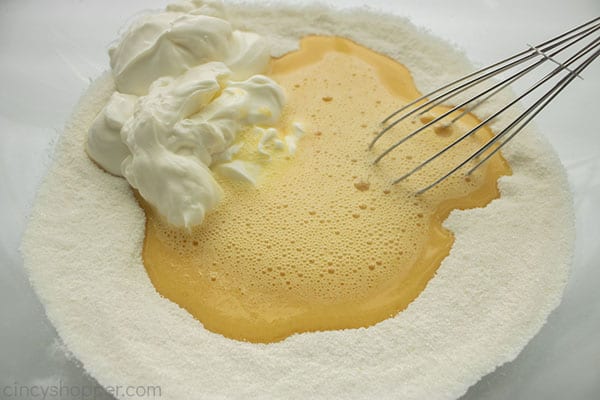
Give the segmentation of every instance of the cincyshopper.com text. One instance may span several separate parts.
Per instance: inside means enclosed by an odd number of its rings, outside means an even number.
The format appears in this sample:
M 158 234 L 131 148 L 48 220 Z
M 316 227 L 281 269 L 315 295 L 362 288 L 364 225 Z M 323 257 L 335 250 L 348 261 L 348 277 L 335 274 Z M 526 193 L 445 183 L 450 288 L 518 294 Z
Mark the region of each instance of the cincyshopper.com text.
M 110 386 L 104 387 L 97 385 L 85 386 L 67 385 L 60 381 L 56 384 L 23 385 L 16 382 L 12 385 L 0 386 L 0 398 L 5 399 L 30 399 L 35 400 L 39 399 L 44 400 L 50 399 L 71 400 L 111 400 L 112 398 L 151 399 L 159 399 L 162 395 L 162 391 L 160 386 L 153 385 L 137 386 Z

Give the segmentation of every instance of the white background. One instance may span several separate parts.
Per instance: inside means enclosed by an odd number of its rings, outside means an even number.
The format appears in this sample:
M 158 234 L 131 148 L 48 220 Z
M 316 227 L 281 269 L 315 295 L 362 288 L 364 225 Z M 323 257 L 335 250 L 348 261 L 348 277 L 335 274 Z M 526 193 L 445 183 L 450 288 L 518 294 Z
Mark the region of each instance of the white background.
M 165 0 L 112 1 L 88 0 L 32 1 L 0 0 L 0 386 L 17 384 L 42 384 L 95 385 L 93 379 L 85 376 L 76 361 L 67 359 L 62 351 L 56 348 L 56 333 L 48 321 L 23 272 L 18 246 L 37 187 L 48 167 L 53 144 L 74 106 L 93 78 L 108 68 L 107 46 L 131 16 L 143 9 L 164 7 Z M 599 61 L 584 73 L 584 81 L 576 80 L 536 121 L 540 131 L 552 142 L 567 170 L 574 195 L 578 234 L 572 275 L 562 304 L 550 317 L 547 324 L 515 361 L 503 366 L 470 389 L 464 399 L 600 399 L 600 211 L 600 100 L 600 65 Z M 421 1 L 373 1 L 367 2 L 371 7 L 410 17 L 414 22 L 455 43 L 478 65 L 489 63 L 523 49 L 527 43 L 537 43 L 600 14 L 600 0 L 553 1 L 549 0 Z M 330 1 L 336 6 L 364 5 L 364 1 Z

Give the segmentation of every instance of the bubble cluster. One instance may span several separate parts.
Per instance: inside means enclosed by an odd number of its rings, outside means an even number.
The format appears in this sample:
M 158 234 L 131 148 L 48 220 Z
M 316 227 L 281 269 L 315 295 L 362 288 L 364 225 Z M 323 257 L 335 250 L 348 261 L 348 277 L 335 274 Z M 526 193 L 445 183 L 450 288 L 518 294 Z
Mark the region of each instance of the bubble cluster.
M 345 40 L 347 53 L 330 50 L 330 38 L 317 38 L 287 59 L 305 51 L 324 51 L 320 61 L 297 68 L 278 70 L 276 60 L 273 64 L 273 77 L 288 90 L 288 105 L 283 117 L 282 127 L 299 119 L 308 130 L 293 159 L 274 157 L 256 187 L 219 178 L 226 195 L 218 209 L 207 216 L 203 224 L 190 232 L 173 229 L 149 212 L 144 260 L 150 276 L 158 291 L 187 309 L 210 329 L 234 338 L 261 342 L 281 339 L 295 332 L 366 326 L 396 314 L 418 295 L 452 245 L 452 235 L 440 226 L 450 209 L 484 205 L 497 195 L 494 176 L 489 177 L 482 171 L 472 176 L 467 183 L 463 177 L 453 177 L 425 196 L 414 197 L 415 190 L 462 156 L 445 159 L 405 185 L 391 186 L 390 182 L 433 151 L 446 145 L 456 134 L 451 132 L 440 135 L 431 129 L 373 166 L 373 156 L 415 126 L 410 120 L 382 139 L 372 153 L 366 151 L 378 121 L 401 102 L 418 94 L 407 71 L 401 65 Z M 386 72 L 394 75 L 394 80 L 387 79 Z

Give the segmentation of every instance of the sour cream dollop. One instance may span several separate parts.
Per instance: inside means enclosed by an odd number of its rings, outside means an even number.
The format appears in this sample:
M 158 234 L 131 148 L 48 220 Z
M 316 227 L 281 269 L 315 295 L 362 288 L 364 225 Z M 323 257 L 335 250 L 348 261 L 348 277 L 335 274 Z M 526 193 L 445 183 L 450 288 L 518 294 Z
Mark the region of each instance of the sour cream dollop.
M 279 121 L 285 101 L 283 90 L 275 81 L 263 75 L 270 58 L 270 49 L 265 39 L 254 33 L 234 30 L 225 18 L 220 3 L 192 0 L 171 5 L 163 12 L 146 16 L 131 26 L 118 44 L 108 51 L 116 90 L 89 129 L 86 149 L 89 156 L 106 171 L 125 178 L 170 224 L 187 228 L 201 223 L 207 212 L 215 208 L 222 196 L 222 191 L 213 175 L 213 169 L 229 177 L 255 183 L 258 165 L 234 158 L 241 144 L 234 144 L 240 132 L 253 129 L 270 133 L 269 139 L 273 137 L 274 125 Z M 264 139 L 256 151 L 265 154 Z M 291 144 L 291 139 L 274 140 Z M 294 139 L 299 135 L 294 129 Z

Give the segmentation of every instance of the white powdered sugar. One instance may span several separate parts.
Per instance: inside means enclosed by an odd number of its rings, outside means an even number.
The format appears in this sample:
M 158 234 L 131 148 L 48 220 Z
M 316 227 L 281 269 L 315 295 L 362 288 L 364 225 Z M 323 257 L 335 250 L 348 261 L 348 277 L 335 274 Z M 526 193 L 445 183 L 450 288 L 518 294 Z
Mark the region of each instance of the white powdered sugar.
M 513 175 L 499 179 L 502 196 L 484 208 L 453 212 L 444 225 L 455 233 L 455 245 L 425 289 L 401 314 L 368 328 L 298 334 L 274 344 L 254 344 L 235 341 L 208 331 L 182 308 L 159 295 L 148 278 L 141 257 L 145 219 L 126 181 L 101 171 L 83 151 L 88 128 L 115 89 L 108 73 L 91 86 L 68 124 L 58 146 L 53 166 L 40 190 L 23 243 L 24 261 L 33 285 L 63 342 L 101 385 L 160 385 L 163 399 L 238 398 L 353 398 L 454 399 L 462 394 L 481 377 L 515 357 L 543 325 L 549 313 L 558 305 L 568 274 L 574 238 L 574 222 L 570 195 L 562 165 L 548 143 L 531 131 L 522 133 L 504 152 L 513 169 Z M 362 10 L 340 11 L 318 6 L 299 8 L 277 5 L 261 6 L 240 4 L 227 6 L 228 18 L 236 29 L 253 31 L 270 38 L 275 56 L 297 48 L 299 38 L 307 34 L 341 35 L 399 60 L 409 68 L 422 92 L 470 69 L 465 57 L 443 42 L 416 29 L 406 19 Z

